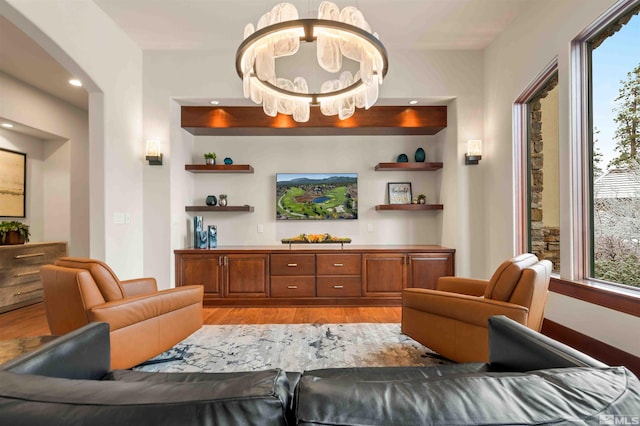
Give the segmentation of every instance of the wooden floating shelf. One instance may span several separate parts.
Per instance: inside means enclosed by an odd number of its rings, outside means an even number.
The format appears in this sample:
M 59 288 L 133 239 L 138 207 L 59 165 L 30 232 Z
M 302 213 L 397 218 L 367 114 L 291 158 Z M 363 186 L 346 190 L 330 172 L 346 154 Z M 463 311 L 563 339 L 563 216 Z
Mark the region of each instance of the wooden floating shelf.
M 437 210 L 443 210 L 443 204 L 384 204 L 382 205 L 376 205 L 375 208 L 377 210 L 410 210 L 414 211 Z
M 185 164 L 185 170 L 194 173 L 253 173 L 254 171 L 253 167 L 249 165 L 236 164 L 226 165 L 217 165 L 195 164 Z
M 375 167 L 375 171 L 431 171 L 438 170 L 443 168 L 443 162 L 417 162 L 413 163 L 405 162 L 396 162 L 394 163 L 378 163 Z
M 184 211 L 191 212 L 203 211 L 220 212 L 254 212 L 254 207 L 249 205 L 239 206 L 208 206 L 186 206 Z

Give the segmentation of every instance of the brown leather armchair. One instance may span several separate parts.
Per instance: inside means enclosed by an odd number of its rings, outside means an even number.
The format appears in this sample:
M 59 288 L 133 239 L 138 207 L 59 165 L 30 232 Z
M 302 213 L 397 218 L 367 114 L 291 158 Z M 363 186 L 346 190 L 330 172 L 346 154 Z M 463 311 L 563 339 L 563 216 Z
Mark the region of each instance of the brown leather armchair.
M 55 335 L 65 334 L 90 322 L 109 322 L 111 343 L 111 369 L 128 369 L 167 350 L 200 328 L 203 322 L 202 308 L 203 286 L 186 286 L 158 292 L 155 278 L 144 278 L 125 281 L 120 281 L 111 269 L 104 263 L 98 260 L 66 257 L 41 268 L 46 313 L 51 333 Z
M 488 362 L 488 318 L 494 315 L 504 315 L 538 332 L 542 325 L 552 265 L 548 260 L 539 261 L 534 254 L 522 254 L 502 263 L 489 281 L 457 277 L 440 277 L 435 290 L 416 288 L 407 288 L 403 290 L 402 301 L 402 332 L 445 357 L 457 362 Z

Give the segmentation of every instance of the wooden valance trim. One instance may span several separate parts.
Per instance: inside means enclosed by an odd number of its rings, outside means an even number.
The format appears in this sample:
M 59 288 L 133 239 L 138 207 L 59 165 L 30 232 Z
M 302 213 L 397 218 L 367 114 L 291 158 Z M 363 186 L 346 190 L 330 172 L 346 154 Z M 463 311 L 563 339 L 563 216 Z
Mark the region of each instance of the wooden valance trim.
M 324 116 L 313 106 L 310 119 L 307 123 L 296 123 L 291 116 L 279 114 L 275 117 L 265 115 L 261 106 L 182 106 L 181 111 L 181 127 L 195 135 L 434 135 L 447 126 L 447 106 L 374 106 L 368 110 L 358 109 L 353 116 L 345 120 L 339 120 L 337 116 Z

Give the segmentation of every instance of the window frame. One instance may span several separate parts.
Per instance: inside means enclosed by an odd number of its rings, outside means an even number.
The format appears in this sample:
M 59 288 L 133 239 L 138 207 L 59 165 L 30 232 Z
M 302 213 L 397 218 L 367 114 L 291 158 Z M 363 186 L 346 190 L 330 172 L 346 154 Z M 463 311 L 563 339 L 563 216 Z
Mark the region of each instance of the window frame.
M 593 266 L 593 208 L 593 166 L 592 162 L 593 146 L 593 119 L 591 110 L 591 41 L 599 36 L 624 15 L 640 4 L 639 0 L 621 0 L 585 29 L 571 42 L 569 78 L 570 102 L 570 192 L 574 198 L 572 202 L 573 214 L 569 238 L 565 242 L 574 255 L 569 256 L 570 263 L 562 262 L 562 275 L 570 278 L 553 277 L 550 286 L 551 291 L 632 315 L 640 317 L 640 291 L 625 285 L 619 285 L 592 278 Z
M 571 42 L 568 75 L 566 80 L 559 75 L 559 84 L 568 82 L 569 100 L 569 174 L 568 193 L 570 197 L 571 219 L 569 229 L 562 229 L 561 252 L 561 276 L 553 272 L 549 289 L 553 292 L 634 316 L 640 317 L 640 291 L 625 285 L 619 285 L 591 278 L 593 237 L 591 230 L 593 221 L 592 202 L 593 167 L 592 162 L 592 138 L 591 95 L 590 84 L 591 78 L 590 59 L 591 47 L 589 42 L 604 32 L 618 19 L 640 4 L 639 0 L 621 0 L 586 28 Z M 514 155 L 513 172 L 516 194 L 514 198 L 514 246 L 520 253 L 528 249 L 529 196 L 527 103 L 558 69 L 557 56 L 538 74 L 513 104 L 513 125 Z

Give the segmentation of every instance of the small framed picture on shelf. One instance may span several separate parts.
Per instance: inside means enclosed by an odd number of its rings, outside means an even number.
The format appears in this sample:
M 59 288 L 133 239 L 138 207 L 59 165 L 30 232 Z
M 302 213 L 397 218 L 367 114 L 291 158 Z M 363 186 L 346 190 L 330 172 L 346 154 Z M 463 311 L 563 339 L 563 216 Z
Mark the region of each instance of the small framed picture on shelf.
M 388 198 L 389 204 L 411 204 L 412 198 L 412 193 L 411 182 L 388 182 Z

